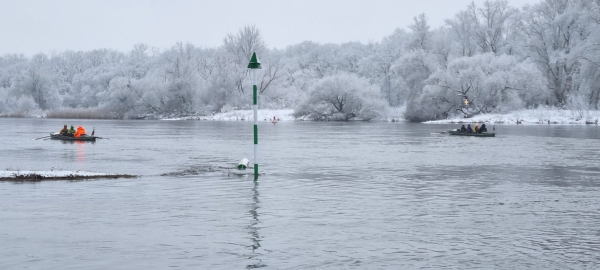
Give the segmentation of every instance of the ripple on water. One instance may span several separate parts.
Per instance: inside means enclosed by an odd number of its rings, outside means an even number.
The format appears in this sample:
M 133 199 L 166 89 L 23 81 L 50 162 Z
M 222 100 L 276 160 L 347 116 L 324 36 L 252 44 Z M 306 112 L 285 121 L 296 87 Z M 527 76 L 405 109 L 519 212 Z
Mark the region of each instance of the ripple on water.
M 226 172 L 240 157 L 252 157 L 251 125 L 247 123 L 213 123 L 198 121 L 167 123 L 159 121 L 103 121 L 92 123 L 108 134 L 116 134 L 114 140 L 82 145 L 53 143 L 42 141 L 18 141 L 0 145 L 0 164 L 7 167 L 27 167 L 75 169 L 84 165 L 89 171 L 141 174 L 142 178 L 113 181 L 61 182 L 13 185 L 0 182 L 0 269 L 31 268 L 84 269 L 160 269 L 177 267 L 187 269 L 237 269 L 241 268 L 300 269 L 597 269 L 599 262 L 600 212 L 597 198 L 599 187 L 597 162 L 600 158 L 596 135 L 574 129 L 553 135 L 551 127 L 528 128 L 505 126 L 497 138 L 483 139 L 429 135 L 446 127 L 400 123 L 292 123 L 272 126 L 261 133 L 260 158 L 262 171 L 267 173 L 255 182 L 253 177 L 227 176 Z M 0 120 L 19 130 L 28 130 L 27 121 Z M 50 129 L 63 122 L 45 120 L 35 124 Z

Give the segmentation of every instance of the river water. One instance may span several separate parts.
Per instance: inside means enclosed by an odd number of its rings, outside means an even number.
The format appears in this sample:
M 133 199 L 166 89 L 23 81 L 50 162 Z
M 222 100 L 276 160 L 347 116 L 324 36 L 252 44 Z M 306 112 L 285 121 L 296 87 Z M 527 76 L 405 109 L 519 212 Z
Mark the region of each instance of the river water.
M 0 269 L 245 269 L 254 268 L 277 269 L 598 269 L 600 265 L 600 126 L 520 125 L 496 125 L 497 137 L 491 139 L 430 134 L 457 126 L 402 123 L 363 123 L 259 122 L 259 167 L 264 174 L 255 182 L 252 177 L 229 174 L 241 158 L 253 159 L 252 122 L 59 120 L 47 119 L 0 119 L 0 170 L 79 170 L 97 172 L 135 174 L 140 178 L 84 181 L 54 181 L 21 184 L 0 181 Z M 63 124 L 83 125 L 89 133 L 108 138 L 94 143 L 73 143 L 33 139 L 59 130 Z

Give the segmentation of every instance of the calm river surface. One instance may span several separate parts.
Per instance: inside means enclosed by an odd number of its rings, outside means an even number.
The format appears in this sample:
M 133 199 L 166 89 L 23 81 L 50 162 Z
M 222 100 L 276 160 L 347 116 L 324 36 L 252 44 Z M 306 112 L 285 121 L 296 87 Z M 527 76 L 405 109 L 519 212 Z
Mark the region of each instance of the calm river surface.
M 259 126 L 259 165 L 264 174 L 255 183 L 252 177 L 227 175 L 242 157 L 252 160 L 252 122 L 55 120 L 51 119 L 0 119 L 0 170 L 77 170 L 141 175 L 134 179 L 24 183 L 0 182 L 0 269 L 239 269 L 252 268 L 279 269 L 600 269 L 600 127 L 548 125 L 519 126 L 497 125 L 497 138 L 472 138 L 430 134 L 458 126 L 399 123 L 365 123 L 261 122 Z M 94 126 L 96 135 L 111 138 L 93 143 L 72 143 L 33 139 L 59 130 L 63 124 L 83 125 L 90 134 Z

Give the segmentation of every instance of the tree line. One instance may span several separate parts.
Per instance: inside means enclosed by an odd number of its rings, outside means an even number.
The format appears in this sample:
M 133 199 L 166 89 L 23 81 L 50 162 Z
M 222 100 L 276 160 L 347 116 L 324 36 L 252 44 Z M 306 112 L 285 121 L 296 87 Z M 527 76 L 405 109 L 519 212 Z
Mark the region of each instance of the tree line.
M 431 29 L 425 14 L 417 15 L 406 30 L 399 28 L 378 42 L 364 43 L 323 44 L 307 41 L 281 49 L 271 49 L 266 46 L 259 29 L 254 26 L 245 26 L 236 33 L 226 34 L 220 47 L 204 48 L 179 42 L 165 51 L 138 43 L 128 53 L 105 49 L 41 53 L 28 58 L 20 54 L 6 54 L 0 57 L 0 115 L 23 115 L 64 110 L 93 110 L 99 118 L 127 118 L 193 115 L 207 115 L 237 109 L 251 109 L 252 85 L 247 67 L 252 52 L 256 52 L 261 61 L 258 86 L 261 107 L 295 109 L 294 116 L 317 120 L 377 119 L 384 116 L 389 107 L 405 106 L 405 118 L 412 121 L 438 119 L 458 115 L 465 116 L 547 106 L 561 108 L 598 109 L 600 102 L 600 0 L 547 0 L 519 9 L 510 6 L 506 0 L 487 0 L 480 6 L 471 4 L 436 29 Z

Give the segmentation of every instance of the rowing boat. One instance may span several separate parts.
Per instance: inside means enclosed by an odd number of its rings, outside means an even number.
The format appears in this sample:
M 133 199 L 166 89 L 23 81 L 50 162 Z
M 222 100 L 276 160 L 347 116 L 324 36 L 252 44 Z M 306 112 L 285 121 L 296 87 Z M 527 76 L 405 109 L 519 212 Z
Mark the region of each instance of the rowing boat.
M 50 138 L 55 140 L 72 141 L 95 141 L 98 137 L 86 135 L 83 135 L 79 137 L 69 136 L 62 135 L 58 133 L 50 133 Z
M 486 133 L 488 132 L 481 133 L 477 133 L 463 132 L 450 130 L 449 133 L 450 135 L 465 136 L 484 137 L 495 137 L 495 133 Z

